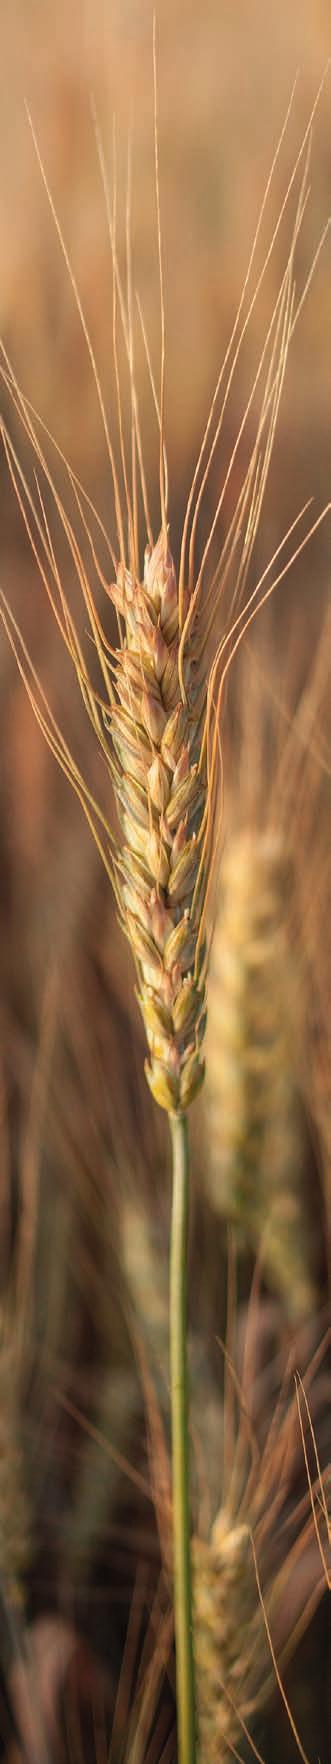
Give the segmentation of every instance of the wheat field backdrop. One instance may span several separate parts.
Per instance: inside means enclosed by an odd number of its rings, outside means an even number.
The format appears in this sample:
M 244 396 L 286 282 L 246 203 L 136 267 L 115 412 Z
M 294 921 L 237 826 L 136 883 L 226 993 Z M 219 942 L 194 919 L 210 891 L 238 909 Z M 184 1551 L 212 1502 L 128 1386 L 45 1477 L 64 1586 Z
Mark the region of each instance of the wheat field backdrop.
M 1 1249 L 0 1634 L 0 1745 L 5 1764 L 176 1764 L 178 1753 L 172 1574 L 172 1480 L 169 1414 L 168 1281 L 170 1166 L 165 1110 L 190 1109 L 191 1169 L 188 1295 L 191 1544 L 199 1760 L 205 1764 L 258 1757 L 266 1764 L 328 1763 L 328 1645 L 330 1405 L 328 1295 L 331 1176 L 329 877 L 330 776 L 329 653 L 330 514 L 324 518 L 249 630 L 220 695 L 221 766 L 213 722 L 218 687 L 208 696 L 214 652 L 257 581 L 268 587 L 267 566 L 305 505 L 306 530 L 318 523 L 330 497 L 330 73 L 330 25 L 327 1 L 218 6 L 160 0 L 157 9 L 157 130 L 165 325 L 165 433 L 169 482 L 169 553 L 158 427 L 144 336 L 159 397 L 161 324 L 154 152 L 153 8 L 133 1 L 18 2 L 2 10 L 0 84 L 1 588 L 8 608 L 0 640 Z M 190 705 L 174 736 L 172 717 L 182 679 L 177 587 L 185 510 L 202 435 L 239 303 L 266 185 L 289 106 L 289 115 L 256 245 L 251 288 L 268 260 L 243 339 L 199 516 L 194 585 L 229 461 L 233 461 L 210 554 L 209 613 L 193 633 L 185 681 Z M 121 286 L 134 311 L 135 371 L 153 542 L 146 566 L 143 497 L 137 522 L 141 560 L 128 544 L 132 580 L 141 582 L 139 608 L 115 540 L 116 501 L 95 379 L 73 288 L 75 277 L 121 471 L 116 373 L 124 387 L 125 448 L 130 455 L 128 373 L 118 291 L 119 340 L 114 359 L 114 279 L 104 180 L 108 188 Z M 135 871 L 117 886 L 137 969 L 81 805 L 44 741 L 7 635 L 26 669 L 18 628 L 91 798 L 107 819 L 107 857 L 119 838 L 113 787 Z M 91 734 L 81 689 L 89 672 L 95 728 L 103 697 L 96 672 L 98 624 L 89 622 L 61 512 L 64 506 L 92 583 L 91 533 L 110 597 L 93 574 L 94 601 L 112 653 L 124 620 L 125 646 L 116 662 L 117 768 Z M 214 607 L 212 585 L 247 480 L 245 545 L 248 550 L 271 405 L 266 404 L 258 450 L 259 361 L 276 310 L 264 372 L 278 415 L 246 586 L 245 555 Z M 77 679 L 46 595 L 20 503 L 32 514 L 43 527 L 65 633 L 72 615 L 85 658 Z M 80 483 L 96 508 L 99 525 L 84 526 L 73 485 Z M 143 680 L 130 653 L 155 620 Z M 305 135 L 306 145 L 278 232 L 277 220 Z M 273 575 L 302 542 L 302 526 L 296 527 Z M 287 354 L 291 319 L 314 269 Z M 70 259 L 70 280 L 43 172 Z M 59 489 L 57 506 L 38 446 Z M 199 907 L 195 943 L 183 941 Z M 196 842 L 207 866 L 201 884 Z M 151 1091 L 145 1083 L 146 1030 Z

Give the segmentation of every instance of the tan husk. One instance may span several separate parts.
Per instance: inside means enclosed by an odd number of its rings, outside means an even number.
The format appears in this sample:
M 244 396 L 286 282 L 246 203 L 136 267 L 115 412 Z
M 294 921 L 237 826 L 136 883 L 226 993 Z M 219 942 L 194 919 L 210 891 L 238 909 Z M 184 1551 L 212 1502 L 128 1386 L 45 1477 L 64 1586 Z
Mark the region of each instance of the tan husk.
M 202 1050 L 205 1022 L 205 950 L 197 947 L 201 906 L 197 899 L 199 845 L 206 802 L 206 768 L 199 765 L 201 688 L 193 640 L 185 664 L 185 699 L 178 672 L 180 634 L 177 580 L 167 538 L 162 530 L 155 546 L 146 548 L 143 583 L 121 567 L 111 595 L 124 622 L 124 643 L 116 652 L 115 675 L 116 700 L 109 716 L 116 759 L 114 781 L 124 838 L 120 863 L 122 878 L 121 920 L 134 954 L 138 978 L 137 995 L 146 1030 L 149 1052 L 145 1073 L 152 1093 L 160 1105 L 170 1112 L 185 1111 L 202 1083 L 204 1069 Z

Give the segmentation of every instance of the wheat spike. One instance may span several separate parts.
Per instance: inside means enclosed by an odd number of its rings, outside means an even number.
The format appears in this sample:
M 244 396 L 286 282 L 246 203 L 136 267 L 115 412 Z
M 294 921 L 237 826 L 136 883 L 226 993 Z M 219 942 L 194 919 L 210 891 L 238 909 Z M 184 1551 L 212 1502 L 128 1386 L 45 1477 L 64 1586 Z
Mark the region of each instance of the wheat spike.
M 192 1543 L 197 1691 L 201 1764 L 230 1764 L 230 1758 L 242 1755 L 243 1734 L 250 1739 L 254 1752 L 254 1727 L 258 1714 L 266 1711 L 277 1681 L 301 1755 L 306 1760 L 286 1697 L 282 1674 L 286 1665 L 293 1656 L 325 1591 L 326 1552 L 319 1549 L 321 1540 L 314 1503 L 325 1497 L 320 1460 L 314 1444 L 326 1417 L 329 1398 L 326 1364 L 327 1340 L 319 1342 L 293 1395 L 293 1365 L 307 1345 L 306 1328 L 290 1354 L 277 1396 L 270 1399 L 274 1374 L 262 1376 L 258 1343 L 258 1315 L 249 1314 L 240 1379 L 234 1362 L 229 1361 L 229 1371 L 234 1380 L 234 1423 L 230 1475 L 224 1458 L 215 1522 L 201 1526 Z M 298 1500 L 298 1478 L 305 1463 L 309 1489 Z M 231 1424 L 229 1409 L 224 1411 L 224 1439 Z M 300 1386 L 302 1407 L 296 1405 Z M 311 1404 L 315 1418 L 312 1425 Z
M 274 1689 L 267 1629 L 269 1612 L 273 1624 L 277 1623 L 277 1609 L 282 1579 L 282 1571 L 267 1578 L 266 1599 L 263 1609 L 257 1582 L 255 1552 L 249 1523 L 232 1521 L 225 1508 L 221 1508 L 213 1527 L 209 1541 L 193 1539 L 193 1556 L 197 1686 L 199 1721 L 199 1760 L 208 1757 L 208 1764 L 228 1764 L 242 1744 L 243 1733 L 249 1735 L 260 1711 L 266 1709 Z M 285 1658 L 295 1651 L 296 1641 L 295 1626 L 291 1635 L 290 1622 L 284 1648 Z
M 149 1050 L 146 1074 L 151 1091 L 160 1105 L 171 1112 L 184 1111 L 201 1085 L 204 1070 L 202 1049 L 205 1021 L 204 945 L 198 953 L 200 906 L 196 902 L 199 861 L 199 844 L 206 803 L 206 770 L 199 765 L 201 682 L 193 643 L 184 664 L 185 696 L 179 683 L 179 604 L 175 570 L 166 535 L 162 529 L 156 545 L 146 549 L 143 583 L 120 567 L 116 585 L 109 591 L 124 622 L 125 641 L 116 653 L 116 701 L 111 712 L 111 730 L 117 761 L 114 778 L 124 839 L 121 861 L 123 880 L 123 927 L 131 943 L 138 973 L 138 998 L 145 1026 Z
M 252 1708 L 251 1662 L 258 1624 L 263 1665 L 268 1666 L 267 1644 L 263 1632 L 263 1615 L 258 1603 L 249 1527 L 244 1523 L 230 1525 L 221 1511 L 215 1524 L 209 1542 L 195 1537 L 193 1544 L 193 1571 L 200 1758 L 208 1757 L 209 1764 L 219 1764 L 233 1756 L 232 1745 L 240 1738 L 240 1716 L 248 1719 Z M 239 1721 L 234 1705 L 239 1703 Z
M 287 932 L 290 873 L 285 847 L 275 834 L 245 833 L 230 840 L 223 862 L 223 888 L 211 959 L 208 1058 L 209 1185 L 215 1206 L 236 1225 L 238 1241 L 260 1251 L 271 1279 L 285 1300 L 289 1314 L 296 1319 L 310 1311 L 315 1298 L 311 1248 L 302 1183 L 306 1147 L 303 1117 L 299 1100 L 296 1073 L 300 1040 L 300 1007 Z

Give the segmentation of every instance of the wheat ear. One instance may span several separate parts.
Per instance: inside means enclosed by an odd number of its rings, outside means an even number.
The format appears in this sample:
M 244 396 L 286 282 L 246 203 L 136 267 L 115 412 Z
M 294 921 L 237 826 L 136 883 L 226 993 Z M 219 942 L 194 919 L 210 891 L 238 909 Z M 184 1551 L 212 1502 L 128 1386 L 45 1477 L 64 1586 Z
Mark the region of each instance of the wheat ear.
M 317 1520 L 317 1509 L 326 1514 L 324 1486 L 311 1409 L 316 1419 L 326 1413 L 329 1393 L 325 1380 L 328 1337 L 319 1342 L 305 1372 L 304 1383 L 296 1378 L 293 1391 L 293 1368 L 302 1351 L 306 1354 L 307 1335 L 297 1336 L 275 1399 L 269 1400 L 273 1381 L 271 1365 L 261 1378 L 258 1312 L 251 1294 L 240 1378 L 230 1355 L 226 1355 L 232 1388 L 231 1399 L 232 1419 L 228 1408 L 229 1386 L 224 1408 L 224 1438 L 229 1426 L 233 1442 L 229 1475 L 224 1452 L 221 1501 L 212 1527 L 208 1524 L 207 1536 L 195 1536 L 192 1544 L 195 1650 L 200 1758 L 211 1764 L 230 1764 L 230 1758 L 241 1756 L 241 1736 L 249 1740 L 255 1755 L 252 1727 L 258 1713 L 266 1710 L 277 1681 L 302 1759 L 308 1764 L 287 1700 L 282 1678 L 283 1669 L 293 1655 L 324 1593 L 326 1561 L 324 1530 Z M 309 1486 L 305 1496 L 297 1498 L 298 1476 L 303 1454 Z M 308 1463 L 312 1444 L 312 1471 Z
M 238 1242 L 259 1252 L 273 1283 L 280 1292 L 293 1321 L 310 1314 L 316 1297 L 312 1263 L 312 1247 L 302 1181 L 306 1147 L 303 1113 L 298 1091 L 301 1034 L 300 993 L 288 932 L 291 879 L 290 866 L 282 839 L 271 833 L 244 833 L 229 840 L 223 863 L 222 888 L 211 960 L 209 999 L 209 1052 L 207 1087 L 209 1132 L 208 1181 L 215 1208 L 234 1222 Z
M 185 671 L 185 702 L 180 693 L 178 667 L 180 633 L 176 576 L 167 537 L 162 530 L 157 545 L 146 553 L 143 584 L 120 570 L 118 584 L 110 591 L 125 624 L 125 644 L 116 654 L 116 702 L 111 713 L 111 730 L 118 763 L 114 776 L 124 840 L 120 863 L 123 880 L 121 919 L 134 953 L 138 976 L 138 998 L 145 1025 L 149 1052 L 145 1075 L 156 1101 L 171 1114 L 181 1114 L 191 1102 L 203 1079 L 202 1043 L 205 1024 L 205 997 L 204 950 L 198 949 L 200 909 L 196 888 L 199 864 L 199 841 L 206 800 L 206 771 L 199 766 L 199 703 L 201 692 L 193 646 Z

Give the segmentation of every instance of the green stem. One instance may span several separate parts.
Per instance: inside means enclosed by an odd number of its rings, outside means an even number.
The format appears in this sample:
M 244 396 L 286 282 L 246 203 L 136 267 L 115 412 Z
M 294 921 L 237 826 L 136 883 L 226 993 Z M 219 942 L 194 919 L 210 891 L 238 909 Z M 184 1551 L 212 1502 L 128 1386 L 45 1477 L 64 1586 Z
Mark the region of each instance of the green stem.
M 178 1743 L 178 1764 L 196 1764 L 196 1735 L 190 1543 L 187 1347 L 187 1255 L 189 1178 L 189 1158 L 187 1118 L 183 1115 L 171 1115 L 170 1120 L 173 1157 L 173 1189 L 170 1264 L 170 1356 L 172 1435 L 173 1531 Z

